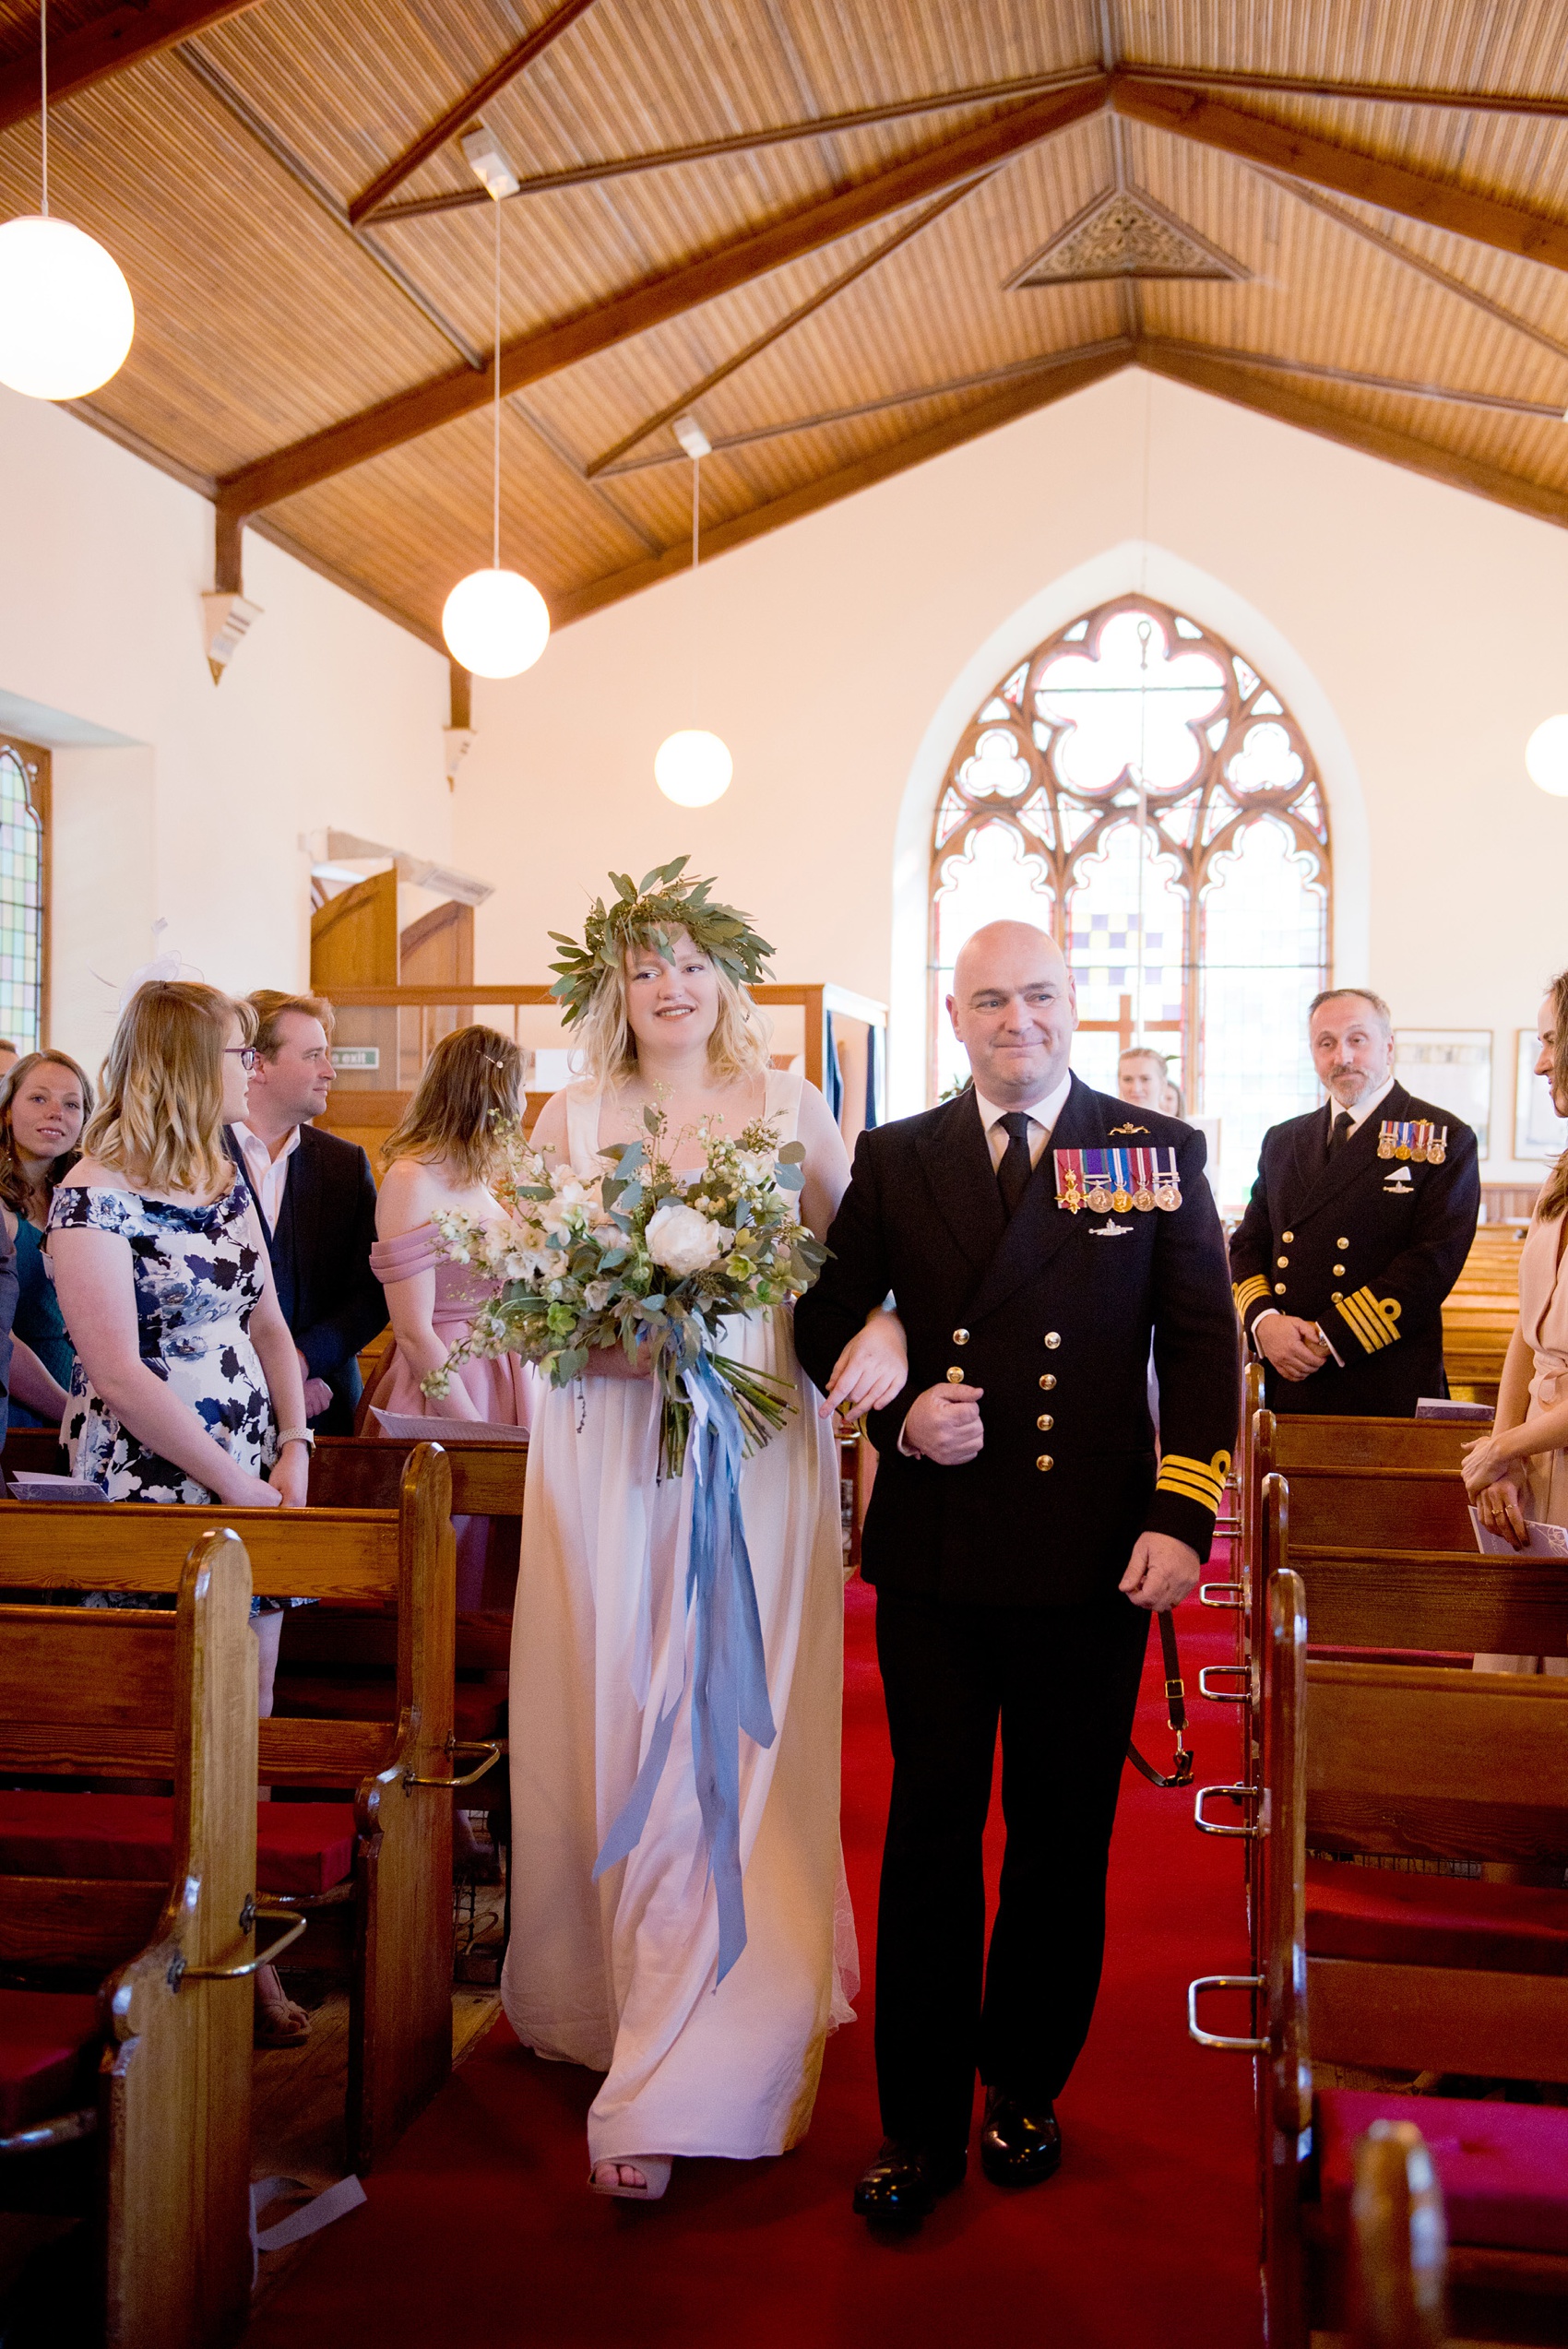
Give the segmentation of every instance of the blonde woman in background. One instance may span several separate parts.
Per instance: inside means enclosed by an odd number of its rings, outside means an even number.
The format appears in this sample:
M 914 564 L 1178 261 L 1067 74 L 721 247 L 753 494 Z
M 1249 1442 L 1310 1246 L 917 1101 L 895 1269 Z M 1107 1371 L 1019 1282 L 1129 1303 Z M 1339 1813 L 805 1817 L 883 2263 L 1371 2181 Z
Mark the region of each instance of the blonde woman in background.
M 752 2159 L 787 2152 L 808 2129 L 827 2033 L 851 2018 L 858 1968 L 838 1832 L 843 1585 L 837 1442 L 794 1355 L 791 1313 L 781 1307 L 726 1323 L 721 1349 L 784 1383 L 794 1405 L 783 1428 L 741 1468 L 740 1494 L 773 1723 L 770 1746 L 740 1739 L 737 1796 L 747 1944 L 720 1983 L 717 1893 L 705 1859 L 690 1709 L 695 1655 L 671 1656 L 688 1566 L 693 1477 L 660 1478 L 659 1390 L 615 1348 L 590 1353 L 588 1373 L 564 1389 L 538 1385 L 512 1652 L 513 1928 L 502 1984 L 505 2011 L 521 2040 L 543 2056 L 605 2072 L 588 2117 L 589 2183 L 598 2192 L 651 2202 L 665 2191 L 675 2154 Z M 586 1180 L 603 1173 L 608 1146 L 647 1139 L 646 1111 L 666 1112 L 665 1150 L 677 1171 L 702 1164 L 700 1127 L 733 1138 L 766 1118 L 779 1145 L 804 1145 L 801 1217 L 824 1236 L 850 1173 L 842 1136 L 818 1090 L 769 1062 L 766 1025 L 731 970 L 758 967 L 768 950 L 742 916 L 668 883 L 589 921 L 593 972 L 576 1008 L 586 1074 L 549 1101 L 531 1139 Z M 837 1364 L 831 1399 L 868 1407 L 898 1393 L 906 1370 L 901 1324 L 876 1315 Z M 664 1691 L 681 1689 L 664 1762 L 636 1845 L 595 1882 L 595 1860 L 658 1737 Z
M 451 1347 L 467 1335 L 477 1309 L 497 1287 L 441 1254 L 433 1216 L 443 1210 L 499 1222 L 504 1212 L 490 1184 L 500 1167 L 495 1124 L 517 1119 L 522 1064 L 517 1046 L 491 1027 L 474 1025 L 450 1033 L 435 1045 L 404 1119 L 382 1147 L 386 1172 L 378 1195 L 371 1268 L 384 1285 L 396 1347 L 370 1398 L 373 1407 L 393 1414 L 526 1427 L 526 1393 L 522 1367 L 515 1357 L 464 1361 L 455 1368 L 445 1397 L 427 1398 L 421 1381 L 445 1364 Z M 491 1520 L 457 1519 L 458 1610 L 472 1610 L 481 1604 Z
M 202 983 L 153 981 L 139 989 L 121 1018 L 104 1068 L 104 1094 L 83 1135 L 83 1154 L 54 1189 L 46 1239 L 62 1314 L 77 1357 L 65 1436 L 76 1477 L 101 1486 L 111 1501 L 232 1506 L 305 1506 L 310 1446 L 298 1356 L 276 1299 L 266 1243 L 222 1143 L 222 1125 L 244 1113 L 255 1018 L 249 1007 Z M 292 2047 L 308 2036 L 309 2016 L 284 1996 L 274 1968 L 257 1974 L 257 2044 Z M 283 1603 L 272 1597 L 252 1605 L 259 1649 L 260 1714 L 270 1714 Z M 97 1603 L 148 1605 L 145 1596 L 94 1595 Z
M 74 1357 L 42 1250 L 54 1189 L 80 1156 L 77 1146 L 94 1096 L 86 1074 L 67 1054 L 40 1050 L 22 1057 L 0 1080 L 0 1214 L 16 1246 L 18 1284 L 10 1386 L 9 1425 L 60 1428 L 68 1407 Z
M 1556 1163 L 1538 1202 L 1523 1247 L 1519 1268 L 1520 1313 L 1507 1350 L 1491 1433 L 1469 1448 L 1464 1465 L 1465 1483 L 1484 1527 L 1523 1548 L 1528 1540 L 1527 1520 L 1568 1526 L 1568 1280 L 1564 1272 L 1564 1242 L 1568 1236 L 1568 1151 Z M 1568 970 L 1553 979 L 1537 1018 L 1539 1051 L 1535 1073 L 1550 1079 L 1556 1114 L 1568 1117 Z M 1568 1675 L 1568 1656 L 1475 1655 L 1477 1670 Z

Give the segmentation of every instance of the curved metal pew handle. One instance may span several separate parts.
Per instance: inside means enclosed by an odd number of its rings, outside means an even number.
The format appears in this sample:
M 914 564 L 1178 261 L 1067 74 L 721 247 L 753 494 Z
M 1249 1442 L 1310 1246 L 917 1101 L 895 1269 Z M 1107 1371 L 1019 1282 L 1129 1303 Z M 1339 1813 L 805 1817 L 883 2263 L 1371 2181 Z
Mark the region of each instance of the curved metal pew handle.
M 1245 1585 L 1238 1581 L 1214 1581 L 1200 1584 L 1198 1594 L 1200 1603 L 1206 1608 L 1218 1610 L 1243 1612 L 1246 1608 Z M 1210 1593 L 1218 1593 L 1225 1596 L 1210 1596 Z
M 1235 1663 L 1208 1666 L 1201 1669 L 1198 1678 L 1200 1694 L 1210 1702 L 1247 1705 L 1252 1702 L 1252 1667 L 1248 1664 Z M 1208 1680 L 1215 1676 L 1241 1674 L 1248 1684 L 1238 1691 L 1215 1691 L 1207 1686 Z
M 1264 1986 L 1265 1976 L 1221 1976 L 1197 1977 L 1189 1984 L 1187 1997 L 1189 2035 L 1199 2045 L 1225 2051 L 1266 2054 L 1269 2043 L 1266 2037 L 1245 2037 L 1211 2034 L 1202 2029 L 1197 2021 L 1196 2011 L 1199 1996 L 1211 1989 L 1261 1989 Z
M 168 1975 L 169 1987 L 177 1990 L 184 1980 L 210 1979 L 217 1980 L 242 1979 L 255 1975 L 262 1966 L 270 1963 L 306 1931 L 307 1917 L 287 1909 L 268 1909 L 253 1912 L 253 1917 L 264 1915 L 269 1921 L 287 1925 L 290 1928 L 268 1947 L 247 1961 L 232 1965 L 190 1966 L 183 1957 L 176 1957 L 170 1965 Z
M 13 2154 L 25 2155 L 78 2141 L 94 2133 L 98 2130 L 99 2117 L 95 2106 L 74 2110 L 0 2137 L 0 2158 Z
M 481 1753 L 485 1757 L 475 1769 L 461 1776 L 443 1777 L 422 1775 L 409 1770 L 403 1774 L 402 1784 L 406 1791 L 417 1786 L 441 1787 L 451 1790 L 468 1786 L 482 1776 L 498 1762 L 502 1755 L 502 1745 L 496 1741 L 457 1741 L 449 1738 L 445 1751 L 453 1756 L 467 1752 Z
M 1207 1821 L 1204 1812 L 1205 1800 L 1210 1797 L 1225 1796 L 1241 1802 L 1255 1798 L 1260 1790 L 1257 1786 L 1238 1783 L 1203 1786 L 1195 1791 L 1194 1809 L 1194 1824 L 1200 1832 L 1215 1837 L 1257 1839 L 1264 1832 L 1258 1823 L 1222 1824 Z

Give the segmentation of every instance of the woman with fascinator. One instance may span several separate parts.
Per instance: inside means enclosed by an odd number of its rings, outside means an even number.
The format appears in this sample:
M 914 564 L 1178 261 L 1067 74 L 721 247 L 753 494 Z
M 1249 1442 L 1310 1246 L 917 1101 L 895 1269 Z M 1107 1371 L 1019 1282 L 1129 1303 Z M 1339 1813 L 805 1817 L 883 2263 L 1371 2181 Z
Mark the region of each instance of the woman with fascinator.
M 781 1305 L 725 1321 L 722 1352 L 778 1382 L 791 1405 L 782 1429 L 740 1466 L 739 1498 L 774 1737 L 766 1744 L 732 1731 L 717 1775 L 732 1766 L 745 1936 L 738 1957 L 721 1967 L 719 1890 L 705 1840 L 715 1762 L 693 1719 L 693 1683 L 705 1673 L 701 1610 L 685 1605 L 695 1509 L 693 1467 L 660 1477 L 659 1383 L 617 1347 L 589 1353 L 586 1371 L 560 1389 L 537 1382 L 512 1655 L 513 1928 L 502 1987 L 508 2021 L 529 2047 L 606 2074 L 588 2115 L 589 2184 L 600 2193 L 651 2201 L 665 2192 L 673 2155 L 756 2158 L 786 2152 L 808 2128 L 826 2034 L 850 2018 L 858 1968 L 838 1835 L 842 1593 L 838 1470 L 829 1417 L 795 1361 L 790 1311 Z M 614 1166 L 605 1152 L 647 1139 L 645 1112 L 664 1113 L 665 1153 L 677 1174 L 702 1166 L 703 1133 L 738 1137 L 764 1120 L 775 1151 L 803 1145 L 800 1218 L 824 1236 L 850 1173 L 844 1144 L 824 1098 L 800 1076 L 770 1066 L 765 1023 L 747 992 L 771 951 L 742 916 L 681 873 L 683 860 L 591 917 L 585 946 L 568 946 L 556 991 L 579 1039 L 586 1073 L 545 1106 L 532 1145 L 589 1180 Z M 902 1332 L 894 1317 L 873 1313 L 837 1364 L 828 1401 L 858 1410 L 891 1399 L 906 1375 Z

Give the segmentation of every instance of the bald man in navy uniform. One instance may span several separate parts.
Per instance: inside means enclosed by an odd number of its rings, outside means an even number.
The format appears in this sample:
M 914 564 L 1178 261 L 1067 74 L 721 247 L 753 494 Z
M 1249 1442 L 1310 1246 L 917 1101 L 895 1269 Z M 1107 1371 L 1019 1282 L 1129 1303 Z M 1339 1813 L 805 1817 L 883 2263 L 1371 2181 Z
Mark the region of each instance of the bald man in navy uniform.
M 1058 947 L 1033 926 L 1004 921 L 980 931 L 959 954 L 947 1009 L 971 1064 L 973 1086 L 932 1110 L 862 1134 L 821 1279 L 796 1307 L 799 1358 L 826 1394 L 838 1353 L 891 1291 L 909 1336 L 906 1389 L 868 1420 L 880 1462 L 864 1531 L 862 1573 L 877 1594 L 877 1639 L 896 1768 L 879 1900 L 875 2052 L 885 2141 L 855 2189 L 855 2209 L 872 2222 L 913 2224 L 965 2175 L 977 2069 L 986 2089 L 980 2163 L 994 2184 L 1029 2187 L 1051 2176 L 1062 2157 L 1054 2105 L 1087 2035 L 1102 1965 L 1108 1849 L 1151 1615 L 1188 1595 L 1206 1556 L 1239 1418 L 1238 1347 L 1222 1233 L 1206 1181 L 1203 1134 L 1175 1120 L 1092 1091 L 1069 1072 L 1075 992 Z M 1007 1838 L 999 1908 L 987 1952 L 982 1845 L 1000 1726 Z M 1146 1403 L 1151 1332 L 1164 1420 L 1158 1461 Z
M 1251 1346 L 1265 1365 L 1265 1397 L 1270 1409 L 1288 1414 L 1413 1417 L 1420 1399 L 1445 1395 L 1441 1306 L 1462 1271 L 1475 1234 L 1479 1201 L 1477 1138 L 1472 1129 L 1439 1106 L 1412 1096 L 1395 1078 L 1392 1021 L 1387 1003 L 1368 990 L 1325 991 L 1309 1007 L 1309 1040 L 1316 1070 L 1329 1097 L 1323 1108 L 1269 1129 L 1264 1139 L 1257 1181 L 1229 1251 L 1236 1300 Z

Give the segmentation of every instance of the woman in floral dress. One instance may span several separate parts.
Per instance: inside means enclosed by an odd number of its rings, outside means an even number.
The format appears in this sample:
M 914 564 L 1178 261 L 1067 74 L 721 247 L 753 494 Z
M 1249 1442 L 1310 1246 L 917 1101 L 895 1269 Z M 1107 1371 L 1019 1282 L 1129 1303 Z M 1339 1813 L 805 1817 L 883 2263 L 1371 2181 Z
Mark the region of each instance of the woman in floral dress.
M 222 1125 L 245 1116 L 254 1016 L 248 1006 L 200 983 L 154 981 L 138 990 L 121 1019 L 105 1067 L 105 1093 L 83 1136 L 84 1154 L 54 1191 L 46 1241 L 64 1320 L 77 1356 L 65 1434 L 75 1477 L 100 1486 L 112 1501 L 304 1507 L 310 1447 L 298 1355 L 276 1299 L 267 1251 L 248 1196 L 222 1146 Z M 284 1998 L 273 1968 L 258 1974 L 258 2040 L 293 2046 L 308 2034 L 308 2017 Z M 256 1602 L 261 1714 L 269 1714 L 281 1621 L 279 1600 Z

